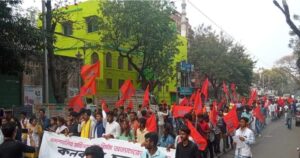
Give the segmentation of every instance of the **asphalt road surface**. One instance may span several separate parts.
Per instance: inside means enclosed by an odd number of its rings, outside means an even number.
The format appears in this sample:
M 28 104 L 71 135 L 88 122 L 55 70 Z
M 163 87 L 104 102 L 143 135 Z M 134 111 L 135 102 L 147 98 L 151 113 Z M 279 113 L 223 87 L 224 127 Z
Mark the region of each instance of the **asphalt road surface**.
M 300 147 L 300 127 L 295 127 L 295 124 L 294 119 L 292 125 L 293 125 L 291 130 L 287 129 L 287 128 L 284 124 L 283 119 L 272 122 L 271 121 L 267 127 L 266 127 L 262 133 L 262 136 L 256 138 L 256 142 L 252 147 L 253 158 L 299 158 L 298 155 L 299 154 L 295 148 Z M 229 152 L 219 157 L 224 158 L 233 158 L 234 156 L 234 150 L 232 150 Z

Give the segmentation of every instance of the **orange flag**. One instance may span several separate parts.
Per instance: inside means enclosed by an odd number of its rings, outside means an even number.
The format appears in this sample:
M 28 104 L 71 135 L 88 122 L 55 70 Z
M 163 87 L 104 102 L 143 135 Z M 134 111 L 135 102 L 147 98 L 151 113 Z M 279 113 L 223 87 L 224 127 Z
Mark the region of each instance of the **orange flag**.
M 143 107 L 148 107 L 150 103 L 150 95 L 149 90 L 149 86 L 148 84 L 144 94 L 143 102 L 142 106 L 143 104 Z
M 155 114 L 152 114 L 147 120 L 146 125 L 146 129 L 150 132 L 157 132 L 157 124 Z
M 96 81 L 92 79 L 92 80 L 87 81 L 80 89 L 80 95 L 84 96 L 89 95 L 95 95 L 96 93 Z
M 195 143 L 196 144 L 197 144 L 199 150 L 204 151 L 206 149 L 207 143 L 206 139 L 202 136 L 201 135 L 197 130 L 192 124 L 190 121 L 186 120 L 186 124 L 189 129 L 190 129 L 191 133 L 190 135 L 193 139 Z
M 197 94 L 193 93 L 192 94 L 189 100 L 189 104 L 192 105 L 193 105 L 194 99 L 195 101 L 195 95 Z
M 205 101 L 206 99 L 207 101 L 208 95 L 209 81 L 207 77 L 206 80 L 203 82 L 201 92 L 205 97 Z
M 193 108 L 194 107 L 186 106 L 179 106 L 173 105 L 172 113 L 174 118 L 183 117 L 184 117 L 184 115 L 190 112 Z
M 257 94 L 256 90 L 252 90 L 250 96 L 248 103 L 249 106 L 253 106 L 252 105 L 257 96 Z
M 92 80 L 99 76 L 100 74 L 100 61 L 98 61 L 94 64 L 90 65 L 84 65 L 81 69 L 81 76 L 84 81 Z
M 189 102 L 188 100 L 185 96 L 182 101 L 181 101 L 179 105 L 182 106 L 186 106 L 190 103 Z
M 132 83 L 130 82 L 132 81 L 128 79 L 128 81 L 127 79 L 121 87 L 120 90 L 122 94 L 122 98 L 125 100 L 129 99 L 129 98 L 135 94 L 135 89 Z
M 264 123 L 265 119 L 265 118 L 261 112 L 260 106 L 258 106 L 254 109 L 253 114 L 261 123 Z
M 83 107 L 84 109 L 84 104 L 83 97 L 79 95 L 77 95 L 68 101 L 70 102 L 68 103 L 69 107 L 72 107 L 73 108 L 75 112 L 79 112 Z
M 195 109 L 196 114 L 202 113 L 202 103 L 201 94 L 199 90 L 197 90 L 197 92 L 195 96 L 194 107 L 194 111 Z
M 227 97 L 229 97 L 229 92 L 226 84 L 223 80 L 223 90 Z
M 236 106 L 234 104 L 234 107 L 229 111 L 227 115 L 223 117 L 225 124 L 226 122 L 227 129 L 229 133 L 234 131 L 235 130 L 239 127 L 239 122 L 236 110 Z

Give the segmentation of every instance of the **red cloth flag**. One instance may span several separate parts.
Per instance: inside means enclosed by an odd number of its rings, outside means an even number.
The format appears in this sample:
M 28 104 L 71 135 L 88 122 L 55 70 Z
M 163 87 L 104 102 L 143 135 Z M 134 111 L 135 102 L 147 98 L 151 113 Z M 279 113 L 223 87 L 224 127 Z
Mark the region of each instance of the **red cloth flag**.
M 203 82 L 201 92 L 205 97 L 205 102 L 207 100 L 208 96 L 208 95 L 209 81 L 207 77 L 206 80 Z
M 81 69 L 81 76 L 84 81 L 91 80 L 92 80 L 99 76 L 100 74 L 100 63 L 98 60 L 95 64 L 89 65 L 84 65 Z
M 265 122 L 265 118 L 263 114 L 261 112 L 260 106 L 258 106 L 254 109 L 253 114 L 261 123 L 264 123 Z
M 244 97 L 243 96 L 241 102 L 242 106 L 245 106 L 246 102 L 246 98 Z
M 190 135 L 193 139 L 195 144 L 197 144 L 199 150 L 204 151 L 206 149 L 207 143 L 206 139 L 200 134 L 190 121 L 186 120 L 186 124 L 189 129 L 190 129 L 191 133 Z
M 263 99 L 264 102 L 268 101 L 267 100 L 267 96 L 264 96 Z
M 106 113 L 110 111 L 108 107 L 107 106 L 106 102 L 103 98 L 101 101 L 102 111 L 103 109 Z
M 194 99 L 195 101 L 195 95 L 197 94 L 193 93 L 192 94 L 189 100 L 189 104 L 192 105 L 193 105 Z
M 88 80 L 80 89 L 80 95 L 82 96 L 91 95 L 95 95 L 96 93 L 96 83 L 95 79 L 91 79 L 93 80 Z
M 172 111 L 173 117 L 176 118 L 180 117 L 184 117 L 184 115 L 190 112 L 193 108 L 194 107 L 186 106 L 178 106 L 174 105 Z
M 236 110 L 236 106 L 234 104 L 234 107 L 229 111 L 227 115 L 223 117 L 224 120 L 226 124 L 227 128 L 227 129 L 229 133 L 234 131 L 235 130 L 239 127 L 239 122 Z
M 196 114 L 202 113 L 202 103 L 201 94 L 199 90 L 197 90 L 197 92 L 195 96 L 194 107 L 194 111 L 195 109 Z
M 73 108 L 75 112 L 79 112 L 83 107 L 84 109 L 84 101 L 82 96 L 78 95 L 76 95 L 76 96 L 69 100 L 69 101 L 68 105 Z
M 149 106 L 150 102 L 150 95 L 149 90 L 149 86 L 148 84 L 144 94 L 143 102 L 142 106 L 143 104 L 143 107 L 145 107 Z
M 229 97 L 229 92 L 226 84 L 223 80 L 223 92 L 227 95 L 225 96 Z
M 252 90 L 250 96 L 248 103 L 249 106 L 253 106 L 252 105 L 257 96 L 257 94 L 256 90 Z
M 131 109 L 132 111 L 133 107 L 133 103 L 132 100 L 130 100 L 128 105 L 127 108 L 127 109 Z
M 135 89 L 132 83 L 130 82 L 132 81 L 128 79 L 128 81 L 127 79 L 121 87 L 120 90 L 122 94 L 122 98 L 125 100 L 129 99 L 129 98 L 135 94 Z
M 221 110 L 222 109 L 224 104 L 226 103 L 226 100 L 223 96 L 222 100 L 218 103 L 218 110 Z
M 190 103 L 189 102 L 188 100 L 185 96 L 182 101 L 181 101 L 179 105 L 182 106 L 186 106 Z
M 146 125 L 146 129 L 150 132 L 157 132 L 157 125 L 156 118 L 155 114 L 152 114 L 147 120 Z
M 284 101 L 280 96 L 277 103 L 279 104 L 277 105 L 284 106 Z
M 213 125 L 216 126 L 217 122 L 217 119 L 218 113 L 216 109 L 216 105 L 213 104 L 211 111 L 210 110 L 209 118 Z
M 232 82 L 230 86 L 232 93 L 233 97 L 233 101 L 235 102 L 239 101 L 238 100 L 236 92 L 236 85 L 233 83 Z

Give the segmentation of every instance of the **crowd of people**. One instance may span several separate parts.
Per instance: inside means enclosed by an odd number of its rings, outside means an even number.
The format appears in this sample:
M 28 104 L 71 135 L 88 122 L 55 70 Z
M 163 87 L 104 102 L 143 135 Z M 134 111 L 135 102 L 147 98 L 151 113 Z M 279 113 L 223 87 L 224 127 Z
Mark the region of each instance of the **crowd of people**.
M 291 127 L 290 119 L 295 109 L 295 102 L 291 103 L 286 102 L 284 106 L 280 106 L 274 101 L 267 105 L 263 102 L 257 102 L 250 106 L 239 103 L 224 105 L 218 110 L 217 123 L 213 124 L 210 119 L 209 114 L 212 105 L 205 107 L 204 111 L 197 115 L 192 111 L 184 115 L 184 117 L 175 119 L 172 115 L 172 107 L 165 104 L 158 105 L 158 111 L 154 111 L 149 108 L 145 108 L 140 105 L 136 111 L 128 108 L 124 109 L 124 107 L 115 108 L 110 111 L 104 111 L 101 106 L 93 110 L 88 108 L 84 108 L 77 112 L 70 108 L 65 117 L 60 116 L 47 118 L 44 108 L 38 111 L 38 117 L 34 116 L 28 117 L 26 113 L 22 112 L 19 119 L 14 117 L 11 112 L 6 112 L 5 117 L 1 119 L 0 144 L 0 158 L 18 158 L 22 157 L 15 151 L 19 151 L 32 154 L 26 155 L 29 157 L 37 157 L 43 134 L 43 131 L 47 131 L 68 136 L 75 136 L 92 139 L 93 138 L 118 139 L 141 144 L 147 149 L 142 153 L 141 158 L 161 157 L 165 157 L 164 153 L 174 149 L 176 150 L 175 158 L 211 158 L 232 149 L 236 148 L 235 157 L 240 158 L 252 157 L 251 146 L 255 141 L 255 135 L 260 137 L 262 129 L 266 126 L 266 122 L 256 118 L 252 111 L 259 106 L 265 120 L 269 116 L 273 121 L 284 115 L 286 119 L 286 123 L 289 128 Z M 234 106 L 236 106 L 236 110 L 240 123 L 239 128 L 234 131 L 229 131 L 223 118 Z M 194 124 L 196 129 L 207 142 L 207 146 L 205 150 L 200 150 L 191 136 L 191 130 L 185 125 L 185 120 L 188 120 Z M 147 130 L 147 121 L 154 113 L 157 119 L 157 131 L 151 131 Z M 92 147 L 87 149 L 87 154 L 95 149 L 101 153 L 99 147 Z M 160 151 L 157 147 L 165 147 L 165 152 Z M 98 158 L 96 156 L 91 158 Z

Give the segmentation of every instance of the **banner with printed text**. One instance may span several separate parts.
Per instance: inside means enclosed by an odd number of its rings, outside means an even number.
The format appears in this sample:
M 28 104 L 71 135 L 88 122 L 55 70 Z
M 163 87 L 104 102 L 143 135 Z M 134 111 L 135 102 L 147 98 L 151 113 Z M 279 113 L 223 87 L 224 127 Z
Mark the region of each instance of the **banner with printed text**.
M 44 132 L 43 138 L 39 154 L 39 158 L 84 158 L 84 152 L 86 148 L 92 145 L 97 145 L 103 148 L 105 154 L 105 158 L 139 158 L 142 152 L 146 149 L 137 143 L 133 143 L 125 141 L 113 139 L 106 140 L 105 138 L 88 139 L 77 137 L 68 137 L 49 132 Z M 171 150 L 170 152 L 166 152 L 166 148 L 159 148 L 160 151 L 165 152 L 168 158 L 175 158 L 175 150 Z

